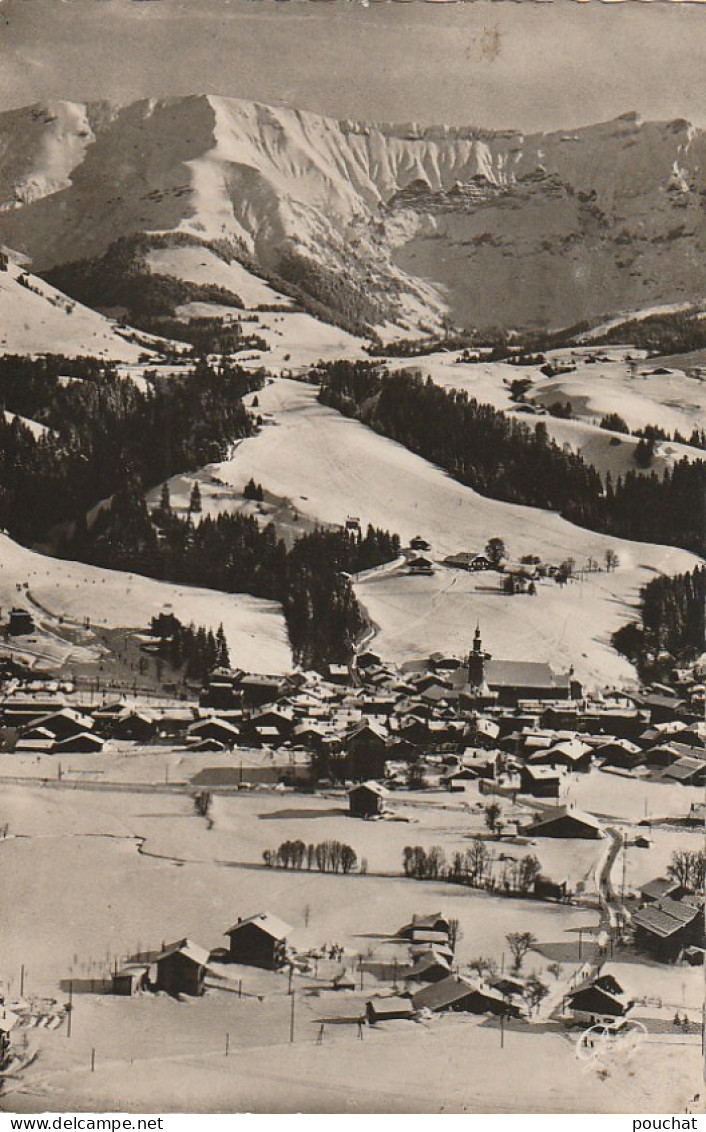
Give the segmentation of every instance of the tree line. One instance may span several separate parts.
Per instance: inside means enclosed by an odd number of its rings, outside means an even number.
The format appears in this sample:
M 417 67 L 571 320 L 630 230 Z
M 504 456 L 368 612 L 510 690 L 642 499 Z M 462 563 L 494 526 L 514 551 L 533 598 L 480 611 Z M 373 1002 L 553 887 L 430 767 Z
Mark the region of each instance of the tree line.
M 0 413 L 0 526 L 22 544 L 55 542 L 57 553 L 103 567 L 134 572 L 160 579 L 281 601 L 296 662 L 310 668 L 347 660 L 364 620 L 350 582 L 350 575 L 397 557 L 399 537 L 369 527 L 366 534 L 320 529 L 298 539 L 289 551 L 270 525 L 262 531 L 254 518 L 234 514 L 191 521 L 202 505 L 194 491 L 191 512 L 183 519 L 172 513 L 168 493 L 163 491 L 160 506 L 151 515 L 144 497 L 145 488 L 180 472 L 225 458 L 234 439 L 251 435 L 255 428 L 241 398 L 262 386 L 262 378 L 224 360 L 217 368 L 200 359 L 185 380 L 152 375 L 146 390 L 120 377 L 114 366 L 93 358 L 70 360 L 58 357 L 37 359 L 9 357 L 0 360 L 0 406 L 44 424 L 49 431 L 38 437 L 18 419 L 7 422 Z M 86 512 L 104 499 L 90 527 Z
M 268 868 L 316 869 L 321 872 L 341 873 L 346 875 L 358 868 L 358 858 L 354 849 L 348 845 L 337 840 L 326 840 L 317 844 L 311 843 L 307 844 L 300 840 L 282 842 L 277 849 L 263 851 L 263 861 Z
M 216 667 L 230 667 L 230 658 L 227 642 L 222 623 L 215 634 L 203 626 L 197 627 L 192 623 L 187 626 L 183 625 L 177 618 L 170 618 L 171 624 L 167 627 L 162 618 L 152 617 L 150 631 L 157 641 L 157 653 L 176 672 L 183 671 L 186 678 L 203 684 Z
M 706 324 L 699 309 L 696 307 L 690 310 L 653 314 L 643 318 L 625 321 L 592 338 L 594 344 L 605 343 L 605 344 L 629 342 L 636 348 L 647 350 L 652 355 L 661 355 L 680 354 L 702 349 L 706 346 Z
M 706 647 L 706 567 L 702 566 L 675 576 L 662 576 L 654 578 L 641 589 L 639 619 L 620 628 L 613 636 L 613 645 L 635 663 L 643 676 L 657 676 L 676 663 L 687 663 L 694 660 Z
M 350 575 L 393 559 L 399 554 L 399 536 L 369 526 L 365 534 L 338 529 L 317 529 L 297 539 L 289 550 L 271 524 L 262 529 L 254 517 L 237 513 L 203 517 L 195 524 L 190 513 L 183 518 L 164 507 L 166 497 L 151 514 L 139 484 L 135 482 L 114 495 L 110 506 L 101 509 L 89 531 L 87 525 L 78 526 L 64 553 L 104 568 L 127 570 L 166 581 L 193 585 L 231 593 L 247 592 L 253 596 L 278 601 L 282 605 L 295 662 L 307 668 L 322 668 L 329 663 L 346 662 L 365 621 L 351 584 Z
M 146 375 L 151 379 L 145 390 L 120 377 L 114 365 L 93 359 L 7 357 L 0 360 L 0 408 L 35 420 L 49 430 L 38 436 L 15 418 L 8 422 L 0 413 L 0 526 L 21 543 L 47 542 L 52 528 L 63 521 L 81 522 L 91 506 L 138 481 L 149 486 L 181 471 L 225 458 L 233 440 L 251 435 L 255 428 L 242 401 L 244 394 L 262 387 L 262 378 L 225 361 L 216 368 L 201 359 L 185 379 Z
M 443 848 L 434 845 L 428 849 L 420 846 L 406 846 L 403 851 L 403 873 L 405 877 L 423 880 L 445 879 L 453 883 L 484 889 L 509 895 L 528 896 L 535 883 L 541 876 L 541 866 L 539 860 L 530 853 L 518 860 L 504 861 L 499 876 L 495 867 L 496 863 L 492 853 L 482 838 L 476 836 L 464 852 L 456 851 L 449 863 Z
M 318 367 L 320 401 L 363 423 L 451 473 L 454 478 L 485 496 L 509 502 L 556 511 L 577 525 L 619 537 L 678 546 L 701 553 L 706 549 L 704 462 L 682 460 L 660 478 L 656 473 L 641 475 L 631 470 L 614 481 L 607 475 L 605 488 L 596 469 L 550 440 L 543 421 L 532 427 L 468 396 L 465 391 L 443 389 L 417 375 L 387 373 L 373 363 L 338 361 Z
M 174 315 L 177 307 L 192 302 L 214 303 L 242 309 L 244 305 L 239 295 L 217 284 L 198 284 L 149 270 L 147 260 L 150 250 L 157 242 L 150 236 L 140 234 L 118 238 L 101 256 L 83 259 L 59 265 L 44 273 L 44 278 L 54 287 L 89 307 L 124 309 L 131 325 L 148 330 L 153 330 L 155 320 Z

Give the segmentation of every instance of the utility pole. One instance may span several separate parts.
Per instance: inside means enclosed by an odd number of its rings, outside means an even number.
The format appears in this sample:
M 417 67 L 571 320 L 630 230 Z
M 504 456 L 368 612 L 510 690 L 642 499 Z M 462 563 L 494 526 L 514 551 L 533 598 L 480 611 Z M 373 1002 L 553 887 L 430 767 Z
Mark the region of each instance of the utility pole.
M 25 968 L 24 964 L 21 965 L 20 986 L 20 998 L 24 997 Z
M 500 1033 L 501 1037 L 500 1044 L 500 1048 L 503 1049 L 504 1047 L 505 1023 L 505 1014 L 503 1010 L 500 1015 Z
M 228 1057 L 229 1055 L 229 1032 L 226 1032 L 225 1047 L 225 1056 Z
M 292 993 L 290 1001 L 291 1001 L 290 1020 L 290 1044 L 294 1043 L 295 1021 L 295 994 Z

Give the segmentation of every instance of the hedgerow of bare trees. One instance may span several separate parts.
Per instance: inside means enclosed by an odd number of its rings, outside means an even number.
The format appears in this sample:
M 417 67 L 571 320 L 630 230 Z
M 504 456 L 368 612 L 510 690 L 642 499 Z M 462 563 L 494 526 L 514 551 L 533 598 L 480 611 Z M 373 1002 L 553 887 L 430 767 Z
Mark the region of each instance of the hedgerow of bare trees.
M 315 844 L 311 843 L 307 844 L 300 840 L 282 842 L 278 848 L 273 850 L 268 849 L 263 852 L 263 861 L 269 868 L 316 869 L 321 872 L 349 874 L 356 869 L 358 862 L 357 854 L 350 846 L 335 840 L 328 840 Z

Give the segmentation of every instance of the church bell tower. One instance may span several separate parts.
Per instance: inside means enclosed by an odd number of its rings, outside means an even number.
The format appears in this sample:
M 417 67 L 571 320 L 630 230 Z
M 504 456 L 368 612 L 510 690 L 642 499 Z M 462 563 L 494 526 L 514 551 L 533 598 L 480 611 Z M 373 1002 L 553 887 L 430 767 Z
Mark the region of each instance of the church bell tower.
M 483 651 L 483 648 L 479 624 L 477 625 L 474 636 L 473 647 L 468 659 L 468 680 L 470 685 L 475 688 L 479 689 L 483 687 L 485 683 L 485 663 L 492 658 L 489 653 Z

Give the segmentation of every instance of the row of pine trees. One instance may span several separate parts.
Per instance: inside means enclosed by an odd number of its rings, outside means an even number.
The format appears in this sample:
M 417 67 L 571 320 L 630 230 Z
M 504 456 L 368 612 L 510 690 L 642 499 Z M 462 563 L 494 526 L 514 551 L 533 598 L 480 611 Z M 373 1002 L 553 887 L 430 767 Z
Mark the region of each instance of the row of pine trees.
M 91 359 L 5 357 L 0 359 L 0 408 L 27 417 L 45 426 L 48 431 L 38 437 L 18 419 L 7 421 L 0 412 L 0 526 L 21 543 L 48 543 L 56 524 L 83 523 L 87 512 L 98 502 L 137 484 L 153 485 L 176 473 L 225 458 L 234 440 L 251 435 L 255 428 L 241 398 L 262 385 L 262 379 L 225 360 L 216 368 L 200 360 L 185 380 L 155 375 L 144 389 L 120 377 L 114 366 Z

